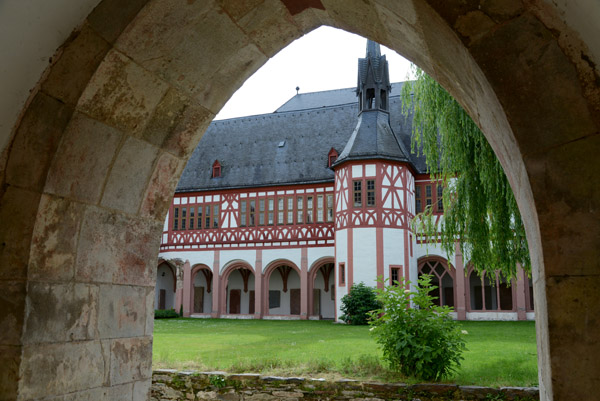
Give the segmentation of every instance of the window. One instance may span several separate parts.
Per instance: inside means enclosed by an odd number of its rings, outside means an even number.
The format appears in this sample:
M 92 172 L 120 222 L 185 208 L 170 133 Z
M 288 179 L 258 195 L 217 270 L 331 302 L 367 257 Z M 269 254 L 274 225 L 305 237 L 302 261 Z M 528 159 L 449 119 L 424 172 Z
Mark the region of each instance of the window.
M 179 208 L 174 208 L 174 213 L 173 226 L 173 230 L 176 231 L 178 230 L 179 216 Z
M 297 224 L 302 224 L 303 222 L 303 196 L 298 196 L 297 199 Z
M 353 196 L 354 204 L 353 202 L 354 207 L 362 207 L 362 182 L 360 181 L 353 181 Z
M 273 198 L 269 198 L 268 201 L 268 225 L 273 225 L 274 223 L 274 200 Z
M 311 196 L 307 196 L 307 204 L 306 219 L 306 223 L 313 223 L 313 197 Z
M 213 228 L 218 228 L 219 226 L 219 207 L 218 205 L 214 205 L 213 208 Z
M 337 159 L 337 155 L 331 155 L 329 156 L 329 160 L 328 164 L 330 168 L 333 164 L 334 164 Z
M 432 275 L 431 280 L 432 285 L 436 286 L 437 288 L 431 291 L 429 295 L 434 297 L 433 302 L 439 306 L 454 306 L 454 278 L 447 267 L 441 262 L 437 260 L 428 260 L 418 266 L 418 273 L 419 277 L 424 274 Z
M 421 190 L 421 186 L 416 186 L 415 189 L 415 207 L 416 213 L 420 213 L 423 211 L 422 208 Z
M 280 198 L 282 197 L 278 198 L 278 222 L 277 220 L 278 225 L 280 225 L 284 224 L 284 198 Z
M 185 230 L 186 228 L 186 208 L 182 208 L 181 225 L 181 230 Z
M 241 203 L 240 216 L 240 226 L 245 228 L 246 224 L 247 209 L 247 205 L 246 201 L 242 201 Z
M 324 207 L 324 199 L 323 195 L 317 195 L 317 218 L 316 216 L 317 222 L 323 222 L 324 216 L 323 217 Z
M 374 207 L 375 205 L 375 181 L 373 180 L 368 180 L 366 181 L 367 187 L 367 206 L 370 207 Z
M 437 186 L 437 211 L 439 212 L 443 212 L 444 209 L 443 204 L 443 198 L 442 200 L 443 192 L 443 186 L 439 184 Z
M 333 148 L 331 148 L 328 154 L 328 167 L 330 167 L 331 168 L 333 164 L 334 164 L 338 157 L 338 152 Z
M 400 267 L 390 267 L 390 285 L 397 286 L 398 284 L 398 282 L 401 276 L 401 272 Z
M 288 197 L 287 200 L 287 224 L 293 224 L 293 197 Z
M 198 207 L 197 224 L 197 229 L 202 229 L 202 215 L 203 207 L 201 206 Z
M 430 185 L 426 185 L 425 188 L 425 200 L 426 206 L 431 206 L 432 204 L 432 186 Z
M 339 266 L 339 285 L 341 286 L 345 286 L 346 283 L 345 278 L 345 263 L 340 263 Z
M 221 166 L 218 160 L 215 160 L 212 167 L 212 178 L 217 178 L 221 177 Z
M 329 222 L 333 222 L 333 196 L 332 194 L 328 194 L 327 197 L 327 221 Z
M 211 209 L 210 205 L 207 205 L 205 209 L 205 228 L 208 229 L 210 228 L 210 223 Z
M 255 226 L 255 200 L 250 200 L 249 203 L 249 213 L 248 226 Z
M 190 207 L 190 211 L 189 228 L 187 229 L 193 230 L 194 226 L 194 221 L 195 207 Z
M 265 223 L 265 199 L 259 199 L 259 225 L 264 225 Z

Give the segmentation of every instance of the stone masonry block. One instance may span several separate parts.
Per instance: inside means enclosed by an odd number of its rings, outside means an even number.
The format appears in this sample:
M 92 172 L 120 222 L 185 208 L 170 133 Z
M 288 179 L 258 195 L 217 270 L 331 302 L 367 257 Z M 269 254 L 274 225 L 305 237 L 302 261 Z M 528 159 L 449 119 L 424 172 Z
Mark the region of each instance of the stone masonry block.
M 521 153 L 525 155 L 546 150 L 551 147 L 592 134 L 597 130 L 584 99 L 580 82 L 575 67 L 557 43 L 553 33 L 534 16 L 527 12 L 520 16 L 497 27 L 493 32 L 478 40 L 471 48 L 471 54 L 479 65 L 484 67 L 487 77 L 499 99 L 512 99 L 503 105 L 511 126 L 520 146 Z M 514 88 L 519 88 L 519 95 L 515 97 Z M 505 80 L 508 76 L 512 78 L 509 86 Z
M 24 320 L 26 293 L 25 283 L 21 281 L 0 281 L 0 345 L 12 345 L 16 346 L 21 344 L 21 339 Z
M 157 250 L 159 246 L 163 223 L 151 222 L 147 220 L 133 217 L 120 215 L 97 207 L 89 206 L 84 215 L 78 246 L 76 264 L 76 277 L 78 281 L 129 284 L 148 286 L 154 286 Z
M 9 184 L 40 191 L 43 188 L 49 166 L 54 155 L 64 130 L 73 112 L 73 108 L 41 92 L 38 92 L 27 109 L 21 121 L 13 142 L 6 170 L 6 180 Z
M 23 350 L 21 372 L 21 379 L 19 383 L 19 392 L 22 399 L 36 399 L 56 395 L 64 394 L 101 386 L 104 378 L 104 371 L 110 365 L 104 360 L 99 341 L 86 341 L 84 342 L 77 342 L 25 345 Z
M 554 148 L 546 152 L 527 155 L 525 160 L 536 204 L 543 245 L 545 275 L 600 275 L 600 263 L 598 259 L 598 249 L 600 234 L 600 214 L 596 212 L 600 209 L 600 178 L 595 170 L 586 161 L 596 160 L 600 142 L 600 135 L 595 135 Z M 575 181 L 572 177 L 579 177 Z
M 101 203 L 110 208 L 120 210 L 130 214 L 136 214 L 140 206 L 143 194 L 150 178 L 158 153 L 158 149 L 144 141 L 129 136 L 120 150 L 110 172 Z
M 145 289 L 146 293 L 145 304 L 146 305 L 145 310 L 145 335 L 150 336 L 153 334 L 154 322 L 154 312 L 155 308 L 154 304 L 155 300 L 155 287 L 146 287 Z
M 154 219 L 163 223 L 170 204 L 179 178 L 182 171 L 185 166 L 185 162 L 167 153 L 163 153 L 159 157 L 143 200 L 141 211 L 141 215 Z
M 249 77 L 265 63 L 268 59 L 255 44 L 251 43 L 242 48 L 232 56 L 224 66 L 217 72 L 210 81 L 206 82 L 196 95 L 199 103 L 216 115 L 233 93 L 229 92 L 242 86 L 245 81 Z
M 46 192 L 77 199 L 85 202 L 96 203 L 100 200 L 101 192 L 112 161 L 123 136 L 119 131 L 115 129 L 90 118 L 83 114 L 76 112 L 67 128 L 49 172 L 45 188 Z
M 8 401 L 17 399 L 18 384 L 19 376 L 19 369 L 21 357 L 21 346 L 10 346 L 0 345 L 0 366 L 2 366 L 0 377 L 0 401 Z
M 182 6 L 175 2 L 150 2 L 116 42 L 115 47 L 143 66 L 185 93 L 193 95 L 204 88 L 210 81 L 213 75 L 248 42 L 247 37 L 225 12 L 213 9 L 211 2 L 197 1 L 186 3 Z M 205 37 L 210 37 L 214 40 L 206 41 Z M 206 62 L 207 58 L 214 62 Z
M 142 132 L 150 116 L 168 88 L 168 85 L 117 51 L 111 50 L 96 71 L 79 100 L 77 109 L 96 119 L 121 130 L 127 133 L 138 134 Z
M 42 195 L 37 214 L 31 245 L 30 261 L 28 271 L 30 279 L 39 280 L 59 281 L 69 280 L 74 277 L 74 271 L 77 241 L 84 210 L 84 205 L 62 198 L 58 198 L 50 195 Z
M 79 98 L 89 80 L 97 68 L 101 61 L 110 49 L 110 45 L 90 28 L 88 24 L 84 24 L 80 31 L 72 36 L 63 46 L 56 62 L 52 67 L 47 78 L 42 84 L 42 90 L 65 103 L 74 106 Z
M 135 17 L 149 0 L 130 0 L 126 2 L 119 0 L 102 0 L 88 16 L 88 21 L 91 27 L 110 43 L 114 42 L 126 27 Z
M 218 0 L 217 2 L 219 5 L 229 15 L 236 21 L 237 21 L 253 10 L 255 8 L 264 2 L 264 0 L 245 0 L 241 1 L 237 0 Z
M 284 6 L 280 0 L 266 0 L 259 5 L 255 7 L 237 22 L 248 35 L 251 41 L 257 45 L 267 57 L 271 57 L 278 53 L 281 48 L 303 35 L 290 16 L 288 9 Z
M 146 326 L 146 288 L 123 285 L 100 285 L 98 331 L 100 338 L 108 338 L 131 337 L 144 335 Z
M 27 270 L 27 264 L 29 257 L 31 240 L 40 198 L 40 194 L 19 188 L 10 185 L 0 200 L 0 244 L 0 279 L 25 279 Z
M 27 322 L 27 329 L 23 336 L 24 344 L 51 342 L 61 342 L 93 339 L 96 332 L 98 316 L 98 287 L 85 284 L 70 283 L 66 284 L 30 282 L 28 287 Z
M 152 379 L 148 379 L 144 380 L 133 382 L 133 401 L 147 401 L 149 397 L 152 383 Z
M 147 379 L 151 378 L 152 342 L 152 337 L 142 337 L 112 340 L 111 345 L 111 364 L 110 381 L 112 385 Z
M 193 151 L 214 115 L 213 113 L 203 107 L 196 101 L 188 96 L 183 94 L 175 89 L 170 89 L 159 104 L 152 117 L 150 122 L 143 134 L 143 139 L 159 147 L 161 147 L 177 156 L 186 157 Z

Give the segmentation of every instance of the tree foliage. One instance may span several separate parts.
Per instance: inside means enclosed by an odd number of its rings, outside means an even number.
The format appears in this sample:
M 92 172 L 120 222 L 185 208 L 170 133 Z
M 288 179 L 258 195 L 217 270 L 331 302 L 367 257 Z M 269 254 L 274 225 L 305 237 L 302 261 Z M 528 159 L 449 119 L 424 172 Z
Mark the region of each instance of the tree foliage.
M 431 285 L 431 275 L 421 275 L 415 292 L 406 289 L 404 278 L 392 285 L 377 290 L 377 298 L 384 307 L 371 313 L 371 332 L 382 349 L 384 359 L 389 363 L 390 368 L 408 376 L 414 376 L 426 380 L 437 380 L 448 376 L 460 366 L 465 345 L 458 323 L 450 317 L 451 308 L 447 306 L 438 306 L 433 303 L 434 297 L 429 294 L 438 287 Z
M 380 303 L 377 300 L 375 290 L 361 282 L 357 284 L 353 284 L 348 294 L 344 295 L 341 300 L 342 303 L 341 310 L 343 314 L 340 319 L 351 325 L 364 325 L 368 324 L 369 312 L 370 312 L 381 307 Z
M 403 111 L 406 115 L 413 112 L 412 152 L 421 152 L 426 157 L 427 167 L 433 178 L 439 180 L 444 186 L 443 196 L 444 218 L 440 226 L 436 225 L 432 208 L 428 207 L 412 221 L 416 233 L 432 238 L 439 237 L 442 246 L 449 255 L 453 254 L 456 240 L 460 238 L 460 248 L 465 260 L 469 260 L 479 272 L 486 270 L 489 274 L 498 269 L 504 277 L 514 277 L 517 262 L 526 270 L 530 271 L 530 262 L 525 232 L 515 198 L 502 167 L 482 132 L 465 111 L 436 81 L 413 65 L 416 81 L 406 82 L 402 89 Z

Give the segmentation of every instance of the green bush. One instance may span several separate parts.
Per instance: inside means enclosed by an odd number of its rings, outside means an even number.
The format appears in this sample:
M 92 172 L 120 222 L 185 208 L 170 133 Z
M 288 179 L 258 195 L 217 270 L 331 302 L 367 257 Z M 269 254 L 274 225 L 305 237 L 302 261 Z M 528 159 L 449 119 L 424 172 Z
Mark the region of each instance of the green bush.
M 168 310 L 155 310 L 154 317 L 156 319 L 171 318 L 175 318 L 179 317 L 179 315 L 174 309 L 170 309 Z
M 371 312 L 371 331 L 382 349 L 384 358 L 389 364 L 391 369 L 398 371 L 407 376 L 413 376 L 425 380 L 437 380 L 448 376 L 460 366 L 465 345 L 460 328 L 449 314 L 453 309 L 445 305 L 441 307 L 434 304 L 430 292 L 437 287 L 431 284 L 431 275 L 422 275 L 419 279 L 416 293 L 406 289 L 404 279 L 392 286 L 386 286 L 382 289 L 377 290 L 377 298 L 383 305 L 381 309 Z
M 339 317 L 347 323 L 354 325 L 364 325 L 368 324 L 369 312 L 381 308 L 381 304 L 377 300 L 375 291 L 372 287 L 368 287 L 363 283 L 353 284 L 349 293 L 343 296 L 341 300 L 342 304 L 341 309 L 343 315 Z

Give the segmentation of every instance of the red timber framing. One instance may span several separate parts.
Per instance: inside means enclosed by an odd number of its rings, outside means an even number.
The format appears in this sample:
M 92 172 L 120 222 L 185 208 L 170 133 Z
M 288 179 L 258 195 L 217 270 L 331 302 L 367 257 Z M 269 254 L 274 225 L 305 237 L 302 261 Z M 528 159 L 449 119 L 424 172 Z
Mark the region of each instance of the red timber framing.
M 186 250 L 259 248 L 263 249 L 308 246 L 314 247 L 334 245 L 334 202 L 333 183 L 311 185 L 272 187 L 249 190 L 230 190 L 176 194 L 169 210 L 168 230 L 163 232 L 161 251 Z
M 348 162 L 336 168 L 336 229 L 363 227 L 380 227 L 409 229 L 410 221 L 414 215 L 414 184 L 412 171 L 407 164 L 387 161 L 374 160 L 367 162 Z

